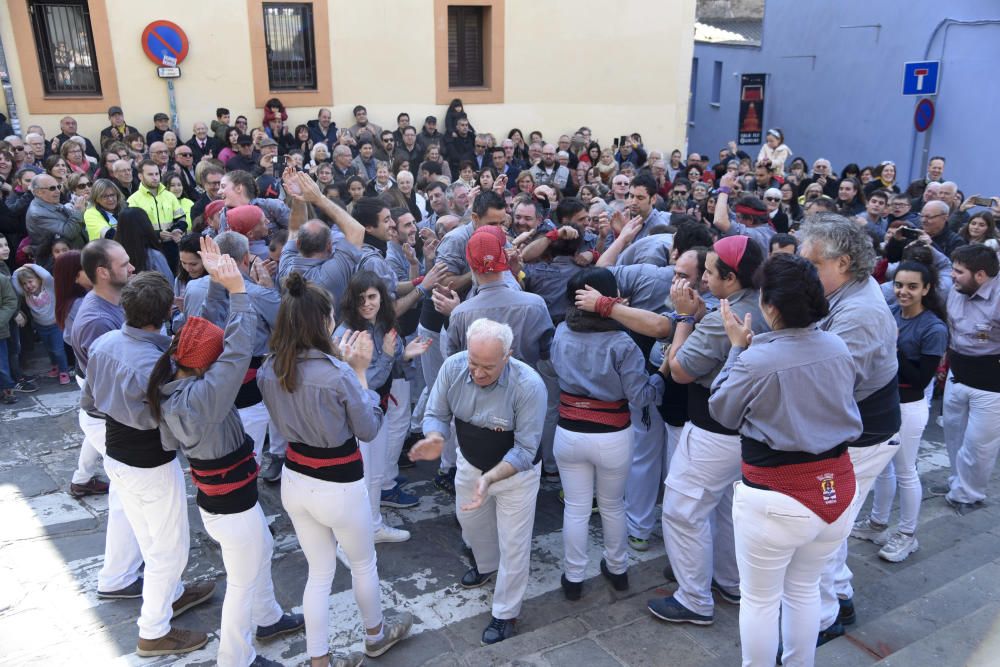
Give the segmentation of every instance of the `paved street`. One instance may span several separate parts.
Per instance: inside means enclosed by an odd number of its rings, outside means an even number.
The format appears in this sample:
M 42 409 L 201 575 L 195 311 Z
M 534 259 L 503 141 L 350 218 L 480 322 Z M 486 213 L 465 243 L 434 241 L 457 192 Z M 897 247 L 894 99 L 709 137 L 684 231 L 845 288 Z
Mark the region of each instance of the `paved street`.
M 424 498 L 415 510 L 385 511 L 389 524 L 405 527 L 414 534 L 409 543 L 378 545 L 379 565 L 385 609 L 411 610 L 416 619 L 411 639 L 371 664 L 405 667 L 502 664 L 603 667 L 637 665 L 694 667 L 739 664 L 738 609 L 717 600 L 715 626 L 665 626 L 645 612 L 646 598 L 671 592 L 661 573 L 666 562 L 658 533 L 647 553 L 632 553 L 631 592 L 618 595 L 598 575 L 600 526 L 593 518 L 590 573 L 581 602 L 567 603 L 558 588 L 561 569 L 561 507 L 555 486 L 544 486 L 537 509 L 531 579 L 516 638 L 491 648 L 479 647 L 479 637 L 489 618 L 490 587 L 467 592 L 457 584 L 466 567 L 452 501 L 429 482 L 434 467 L 425 463 L 407 471 L 411 490 Z M 189 483 L 192 546 L 185 580 L 215 579 L 220 583 L 212 602 L 184 615 L 177 626 L 208 630 L 212 639 L 206 648 L 181 658 L 143 659 L 134 656 L 139 601 L 105 601 L 95 598 L 96 578 L 102 558 L 107 496 L 75 500 L 66 493 L 82 440 L 76 424 L 78 391 L 42 380 L 43 390 L 0 412 L 0 515 L 5 519 L 0 546 L 0 664 L 153 665 L 212 665 L 225 582 L 219 551 L 203 530 Z M 859 622 L 848 636 L 820 649 L 816 664 L 869 665 L 895 651 L 884 665 L 987 665 L 1000 603 L 1000 533 L 992 505 L 959 519 L 938 499 L 927 498 L 921 515 L 921 551 L 897 566 L 878 560 L 874 545 L 853 543 L 851 567 L 855 568 Z M 273 571 L 278 601 L 287 609 L 299 610 L 307 565 L 280 502 L 278 487 L 261 484 L 261 502 L 275 534 Z M 332 647 L 360 649 L 361 629 L 347 571 L 340 570 L 330 595 Z M 929 427 L 920 466 L 925 479 L 940 479 L 947 462 L 936 424 Z M 261 654 L 291 666 L 306 661 L 304 634 L 260 646 Z

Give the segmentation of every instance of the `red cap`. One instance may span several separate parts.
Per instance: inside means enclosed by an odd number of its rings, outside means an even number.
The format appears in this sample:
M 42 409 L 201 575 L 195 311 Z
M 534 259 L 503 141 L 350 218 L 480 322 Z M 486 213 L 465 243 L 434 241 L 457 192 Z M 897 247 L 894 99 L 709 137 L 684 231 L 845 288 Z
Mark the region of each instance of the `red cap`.
M 507 237 L 504 231 L 497 226 L 487 225 L 476 230 L 469 239 L 466 250 L 466 257 L 472 271 L 476 273 L 499 273 L 509 270 L 507 254 L 504 248 L 507 241 Z
M 224 200 L 213 200 L 205 207 L 203 217 L 206 221 L 212 217 L 218 215 L 225 206 Z
M 226 225 L 228 229 L 246 235 L 259 224 L 263 213 L 257 206 L 247 204 L 230 209 L 226 212 Z
M 750 240 L 749 237 L 741 235 L 735 235 L 720 239 L 713 244 L 712 249 L 725 264 L 734 270 L 738 270 L 740 262 L 745 252 L 747 245 Z
M 209 367 L 216 361 L 223 351 L 224 333 L 223 329 L 203 318 L 194 316 L 188 318 L 182 329 L 176 350 L 172 358 L 180 365 L 192 369 L 201 369 Z

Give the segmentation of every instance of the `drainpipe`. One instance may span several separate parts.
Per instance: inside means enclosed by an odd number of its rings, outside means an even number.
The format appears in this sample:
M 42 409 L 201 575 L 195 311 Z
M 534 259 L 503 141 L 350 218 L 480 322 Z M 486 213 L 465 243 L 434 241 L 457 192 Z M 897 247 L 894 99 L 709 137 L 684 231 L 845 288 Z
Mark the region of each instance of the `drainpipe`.
M 14 134 L 20 135 L 20 125 L 17 113 L 16 104 L 12 87 L 5 54 L 2 35 L 0 35 L 0 85 L 2 85 L 7 108 L 7 113 L 8 121 L 13 129 Z

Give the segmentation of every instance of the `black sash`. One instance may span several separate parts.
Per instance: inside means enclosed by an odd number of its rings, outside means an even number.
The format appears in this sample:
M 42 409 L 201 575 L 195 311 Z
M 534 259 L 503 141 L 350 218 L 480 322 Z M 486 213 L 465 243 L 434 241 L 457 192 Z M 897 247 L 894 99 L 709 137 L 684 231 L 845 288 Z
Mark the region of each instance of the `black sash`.
M 955 381 L 975 389 L 991 392 L 1000 392 L 1000 355 L 985 355 L 973 356 L 960 354 L 949 348 L 948 356 Z
M 106 426 L 106 454 L 113 459 L 129 466 L 140 468 L 154 468 L 174 460 L 176 456 L 176 451 L 163 451 L 159 429 L 145 430 L 136 429 L 120 423 L 116 421 L 109 416 L 105 416 Z
M 254 444 L 252 438 L 244 433 L 244 442 L 235 450 L 215 460 L 204 460 L 188 457 L 193 480 L 197 489 L 196 502 L 201 509 L 214 514 L 233 514 L 245 511 L 253 507 L 258 502 L 258 491 L 256 483 L 257 472 L 257 464 L 254 458 Z M 202 490 L 202 486 L 222 488 L 230 485 L 233 489 L 220 495 L 209 495 Z
M 687 404 L 689 419 L 694 425 L 711 432 L 724 435 L 740 435 L 737 430 L 728 429 L 716 421 L 709 413 L 708 404 L 710 396 L 710 389 L 702 386 L 697 383 L 689 383 L 687 393 L 688 399 Z
M 256 374 L 247 372 L 251 378 L 242 384 L 237 394 L 234 404 L 237 409 L 241 409 L 255 405 L 259 403 L 263 400 L 256 379 Z M 261 357 L 254 356 L 251 360 L 249 368 L 252 371 L 259 369 L 265 357 Z
M 456 435 L 462 455 L 470 464 L 485 473 L 500 463 L 508 451 L 515 445 L 514 431 L 493 430 L 476 426 L 456 418 Z M 540 446 L 533 462 L 536 464 L 542 459 Z
M 894 377 L 889 383 L 861 401 L 857 403 L 863 425 L 863 431 L 860 437 L 855 441 L 850 443 L 850 447 L 864 447 L 876 445 L 884 442 L 898 432 L 901 422 L 899 403 L 898 377 Z

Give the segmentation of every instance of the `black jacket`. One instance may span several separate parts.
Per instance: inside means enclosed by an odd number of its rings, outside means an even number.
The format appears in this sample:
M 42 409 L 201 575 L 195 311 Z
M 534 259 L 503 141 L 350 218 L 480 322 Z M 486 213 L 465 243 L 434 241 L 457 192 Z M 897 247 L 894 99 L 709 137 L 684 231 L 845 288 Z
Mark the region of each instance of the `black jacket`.
M 443 147 L 444 157 L 448 162 L 452 172 L 453 176 L 457 177 L 460 163 L 465 160 L 474 161 L 475 157 L 474 145 L 475 137 L 474 133 L 470 130 L 464 138 L 456 133 L 445 137 Z
M 204 155 L 209 154 L 213 157 L 217 156 L 220 149 L 220 147 L 216 139 L 209 134 L 205 140 L 205 145 L 204 150 L 198 143 L 197 138 L 193 136 L 185 143 L 192 151 L 195 165 L 201 160 Z
M 332 122 L 325 132 L 319 125 L 319 119 L 314 119 L 307 122 L 307 126 L 310 136 L 314 142 L 324 142 L 332 152 L 337 143 L 337 134 L 338 130 L 336 124 Z

